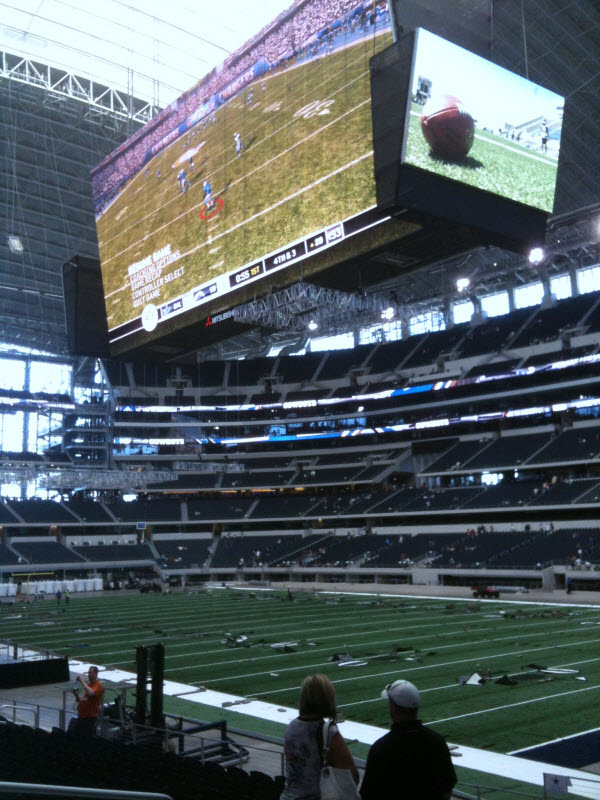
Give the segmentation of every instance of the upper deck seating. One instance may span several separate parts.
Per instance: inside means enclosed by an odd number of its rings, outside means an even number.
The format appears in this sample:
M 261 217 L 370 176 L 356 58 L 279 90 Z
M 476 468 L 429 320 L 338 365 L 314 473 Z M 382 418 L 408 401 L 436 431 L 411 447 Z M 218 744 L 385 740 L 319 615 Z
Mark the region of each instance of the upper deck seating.
M 319 549 L 318 556 L 311 561 L 311 566 L 323 566 L 344 567 L 356 561 L 378 552 L 378 550 L 385 546 L 385 540 L 383 536 L 371 534 L 363 534 L 356 536 L 330 536 Z
M 389 373 L 399 369 L 402 363 L 413 351 L 419 343 L 416 337 L 411 336 L 403 340 L 378 345 L 373 354 L 369 357 L 368 365 L 371 374 L 380 374 Z
M 33 500 L 10 501 L 10 507 L 27 523 L 37 523 L 52 524 L 56 523 L 77 522 L 76 518 L 62 505 L 51 500 L 31 499 Z
M 498 469 L 510 466 L 518 466 L 535 457 L 534 454 L 552 439 L 554 433 L 548 432 L 514 436 L 507 436 L 496 439 L 487 447 L 466 462 L 466 468 L 478 469 L 483 468 Z
M 98 500 L 70 497 L 68 503 L 69 509 L 85 522 L 113 522 L 112 518 L 107 512 L 103 505 Z
M 172 539 L 154 539 L 154 544 L 157 551 L 168 567 L 177 568 L 201 568 L 204 564 L 208 556 L 211 539 L 183 539 L 174 534 Z
M 434 365 L 441 355 L 451 353 L 458 345 L 464 337 L 467 332 L 468 324 L 460 324 L 446 330 L 438 331 L 427 334 L 421 338 L 420 345 L 402 364 L 402 370 L 410 369 L 417 366 Z
M 272 518 L 296 518 L 307 514 L 310 510 L 317 502 L 315 498 L 310 496 L 276 495 L 261 497 L 258 501 L 256 507 L 252 509 L 251 519 Z
M 309 354 L 301 356 L 280 356 L 275 367 L 275 372 L 281 379 L 283 383 L 298 383 L 311 381 L 324 358 L 324 353 Z
M 529 505 L 565 505 L 575 502 L 590 503 L 599 502 L 596 498 L 600 496 L 600 478 L 565 480 L 544 483 L 535 496 L 529 500 Z
M 456 442 L 450 446 L 423 471 L 423 474 L 435 474 L 463 468 L 478 452 L 489 445 L 491 440 L 487 437 L 481 439 L 460 441 Z
M 502 554 L 520 546 L 531 537 L 531 533 L 522 531 L 516 532 L 508 531 L 488 532 L 478 534 L 466 535 L 452 542 L 451 546 L 443 551 L 441 555 L 435 562 L 436 567 L 446 566 L 455 568 L 474 567 L 480 568 L 485 567 L 494 568 L 495 562 Z
M 368 559 L 362 566 L 366 568 L 389 567 L 397 567 L 410 562 L 425 561 L 431 561 L 435 559 L 461 537 L 450 534 L 438 534 L 425 533 L 412 536 L 407 534 L 396 536 L 384 537 L 385 543 L 383 547 L 379 549 L 374 557 Z
M 461 508 L 471 503 L 477 503 L 477 499 L 482 491 L 481 486 L 464 488 L 460 487 L 452 487 L 440 489 L 425 489 L 421 491 L 419 495 L 415 497 L 409 502 L 402 506 L 403 512 L 446 510 Z
M 17 518 L 12 512 L 9 506 L 7 506 L 4 502 L 0 502 L 0 524 L 13 524 L 17 522 Z
M 578 549 L 582 550 L 581 560 L 585 561 L 591 550 L 595 548 L 600 540 L 597 533 L 590 544 L 588 531 L 558 530 L 551 532 L 541 532 L 536 535 L 532 535 L 522 546 L 504 554 L 494 561 L 494 566 L 521 568 L 528 569 L 545 566 L 551 563 L 572 563 L 578 556 Z
M 223 385 L 226 361 L 205 361 L 198 364 L 196 368 L 184 367 L 185 374 L 190 378 L 193 386 L 204 390 L 208 387 L 213 387 L 217 388 Z
M 132 502 L 114 501 L 106 505 L 114 515 L 120 520 L 132 522 L 143 521 L 164 522 L 181 520 L 181 503 L 178 499 L 156 498 L 148 501 L 139 500 Z
M 250 567 L 282 561 L 310 545 L 314 540 L 322 537 L 304 537 L 295 534 L 287 535 L 256 536 L 252 535 L 236 536 L 226 536 L 219 539 L 212 564 L 213 568 L 242 566 Z
M 333 380 L 346 378 L 350 370 L 360 368 L 369 353 L 370 346 L 362 345 L 349 350 L 329 351 L 324 364 L 319 373 L 319 380 Z
M 575 428 L 564 431 L 558 436 L 554 438 L 544 447 L 531 456 L 528 460 L 528 464 L 548 464 L 573 461 L 580 461 L 587 462 L 598 457 L 600 453 L 600 426 Z
M 148 546 L 144 544 L 119 544 L 115 545 L 78 545 L 75 551 L 89 561 L 100 562 L 108 562 L 112 561 L 119 562 L 142 561 L 142 560 L 155 562 L 154 555 Z
M 500 351 L 504 349 L 510 341 L 510 347 L 514 346 L 510 339 L 525 323 L 535 312 L 530 308 L 523 308 L 508 314 L 487 319 L 484 323 L 477 325 L 471 325 L 465 340 L 461 343 L 460 358 L 470 358 Z
M 5 566 L 14 565 L 18 564 L 20 560 L 19 556 L 12 551 L 9 547 L 3 543 L 0 543 L 0 565 Z
M 257 385 L 261 378 L 269 376 L 274 368 L 274 358 L 256 358 L 248 360 L 237 360 L 231 362 L 229 371 L 228 384 L 229 388 L 234 390 L 238 387 L 243 386 L 249 386 L 253 387 Z
M 464 508 L 496 508 L 507 507 L 512 508 L 526 505 L 534 496 L 539 483 L 535 481 L 517 481 L 513 483 L 503 481 L 494 486 L 489 486 L 472 500 L 465 504 Z
M 252 498 L 237 497 L 201 498 L 188 501 L 188 518 L 192 521 L 212 521 L 221 522 L 225 520 L 230 520 L 243 519 L 256 500 Z
M 568 328 L 573 329 L 577 327 L 580 321 L 592 307 L 598 298 L 596 292 L 562 300 L 550 308 L 538 308 L 536 314 L 515 340 L 511 342 L 511 347 L 524 347 L 558 337 L 563 329 Z
M 74 551 L 57 542 L 50 541 L 48 542 L 19 542 L 15 543 L 15 549 L 18 553 L 26 558 L 29 563 L 34 564 L 51 564 L 82 562 L 84 559 Z
M 224 473 L 221 488 L 269 487 L 277 488 L 288 483 L 294 473 L 294 470 L 284 471 L 263 471 L 254 470 L 237 473 Z

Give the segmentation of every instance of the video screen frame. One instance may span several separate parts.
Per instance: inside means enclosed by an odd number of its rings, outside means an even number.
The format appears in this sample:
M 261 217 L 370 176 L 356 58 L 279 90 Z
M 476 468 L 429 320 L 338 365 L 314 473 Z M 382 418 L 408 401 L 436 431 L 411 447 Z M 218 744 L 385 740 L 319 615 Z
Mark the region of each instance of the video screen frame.
M 209 313 L 217 301 L 229 295 L 235 303 L 235 290 L 310 258 L 312 269 L 326 250 L 386 220 L 385 214 L 377 213 L 375 183 L 373 175 L 369 77 L 369 57 L 393 41 L 387 1 L 375 0 L 365 3 L 345 2 L 343 15 L 319 28 L 273 63 L 262 57 L 246 67 L 251 42 L 225 63 L 242 65 L 232 67 L 232 79 L 225 82 L 212 72 L 97 166 L 92 174 L 97 183 L 117 159 L 132 166 L 131 150 L 143 151 L 143 158 L 128 171 L 115 193 L 95 192 L 99 240 L 111 349 L 123 352 L 160 336 L 163 330 L 181 328 L 197 321 L 198 313 Z M 156 208 L 144 216 L 145 229 L 128 259 L 116 259 L 107 241 L 107 230 L 114 230 L 114 218 L 127 226 L 127 208 L 123 201 L 131 187 L 143 199 L 146 184 L 170 182 L 169 190 L 178 204 L 188 201 L 196 189 L 195 213 L 202 224 L 213 226 L 231 197 L 232 175 L 220 186 L 204 163 L 208 132 L 217 132 L 220 113 L 224 118 L 221 144 L 223 166 L 230 169 L 249 160 L 258 148 L 232 114 L 234 107 L 244 120 L 282 102 L 269 91 L 278 80 L 285 96 L 294 89 L 294 78 L 302 69 L 315 71 L 321 88 L 328 63 L 333 74 L 340 76 L 339 62 L 345 65 L 360 47 L 360 75 L 334 91 L 335 97 L 303 97 L 304 102 L 290 110 L 290 115 L 308 129 L 306 135 L 315 139 L 315 129 L 334 126 L 336 103 L 343 97 L 352 104 L 352 93 L 362 81 L 360 125 L 350 125 L 351 109 L 341 109 L 344 150 L 354 152 L 351 166 L 331 164 L 328 171 L 334 175 L 329 191 L 344 202 L 329 215 L 323 213 L 322 203 L 318 215 L 308 222 L 297 197 L 284 224 L 272 226 L 283 231 L 276 248 L 251 251 L 252 258 L 238 258 L 238 263 L 227 262 L 219 251 L 222 246 L 219 231 L 208 235 L 204 250 L 210 254 L 202 280 L 189 275 L 189 249 L 176 242 L 153 238 Z M 306 194 L 315 199 L 329 174 L 317 173 Z M 289 161 L 292 177 L 297 176 L 301 160 L 295 151 Z M 197 105 L 180 123 L 182 104 Z M 256 231 L 262 241 L 267 227 L 263 219 Z M 331 157 L 331 139 L 325 141 L 324 153 Z M 189 280 L 183 291 L 178 289 L 184 276 Z M 276 182 L 278 177 L 270 170 L 269 181 Z M 294 21 L 296 12 L 291 8 L 289 20 Z M 305 225 L 298 230 L 297 220 L 302 219 Z M 250 187 L 246 195 L 258 197 Z M 323 263 L 331 264 L 329 253 Z M 181 152 L 171 159 L 177 147 Z M 261 208 L 255 214 L 264 218 Z

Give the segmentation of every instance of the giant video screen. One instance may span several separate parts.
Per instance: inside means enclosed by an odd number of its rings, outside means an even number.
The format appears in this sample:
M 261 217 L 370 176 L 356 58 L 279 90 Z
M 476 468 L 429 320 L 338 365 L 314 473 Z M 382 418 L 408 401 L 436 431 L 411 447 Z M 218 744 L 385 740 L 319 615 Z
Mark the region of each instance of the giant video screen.
M 553 209 L 561 136 L 564 101 L 563 97 L 423 29 L 418 29 L 412 64 L 411 91 L 403 149 L 403 163 L 551 214 Z
M 255 283 L 258 294 L 267 276 L 321 253 L 381 221 L 376 209 L 368 59 L 393 42 L 387 1 L 311 0 L 285 12 L 93 169 L 92 180 L 111 352 L 120 353 L 205 315 L 221 298 L 235 306 L 242 287 Z

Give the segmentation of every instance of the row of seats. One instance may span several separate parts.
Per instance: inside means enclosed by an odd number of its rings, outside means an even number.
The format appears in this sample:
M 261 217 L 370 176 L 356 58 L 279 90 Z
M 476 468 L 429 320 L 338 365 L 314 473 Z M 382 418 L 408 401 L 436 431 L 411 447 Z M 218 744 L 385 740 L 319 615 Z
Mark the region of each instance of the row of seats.
M 460 470 L 502 469 L 508 467 L 518 467 L 522 465 L 548 465 L 576 461 L 588 462 L 600 456 L 600 427 L 567 429 L 558 435 L 550 432 L 496 438 L 484 437 L 478 440 L 460 441 L 448 449 L 425 470 L 425 474 L 438 474 L 449 471 Z
M 499 567 L 532 568 L 542 563 L 554 562 L 563 563 L 567 560 L 593 560 L 600 551 L 600 533 L 595 530 L 564 530 L 510 531 L 455 534 L 379 535 L 367 532 L 354 536 L 337 536 L 332 533 L 265 535 L 227 535 L 220 538 L 214 547 L 209 539 L 162 539 L 155 542 L 158 560 L 147 545 L 103 545 L 79 547 L 74 551 L 57 544 L 50 556 L 42 543 L 30 543 L 28 551 L 32 563 L 68 563 L 74 560 L 92 562 L 132 563 L 142 561 L 157 563 L 164 569 L 177 569 L 210 567 L 214 569 L 296 565 L 318 567 L 395 567 L 422 561 L 427 565 L 456 567 Z M 0 545 L 0 565 L 16 564 L 14 554 L 5 545 Z
M 250 497 L 239 495 L 198 497 L 187 500 L 187 521 L 195 523 L 252 520 L 265 520 L 347 516 L 355 517 L 367 514 L 374 516 L 401 513 L 467 510 L 481 508 L 507 508 L 596 504 L 600 499 L 600 476 L 551 482 L 538 480 L 503 481 L 494 486 L 452 486 L 441 488 L 404 487 L 396 489 L 370 488 L 366 491 L 359 491 L 322 494 L 307 492 L 300 494 L 272 494 Z M 174 523 L 184 521 L 184 507 L 180 500 L 158 500 L 124 504 L 127 513 L 101 520 L 109 525 L 121 523 Z M 0 522 L 7 525 L 10 536 L 28 535 L 29 527 L 18 527 L 19 521 L 1 504 Z M 55 508 L 62 508 L 57 503 L 50 503 L 47 514 L 34 520 L 48 526 L 62 522 L 64 518 L 55 514 Z M 83 527 L 80 531 L 83 535 L 99 531 Z M 65 531 L 72 532 L 77 528 L 72 524 Z M 74 519 L 70 516 L 66 521 L 74 523 Z M 52 535 L 52 531 L 45 530 L 46 535 Z
M 0 726 L 0 744 L 3 756 L 0 762 L 0 780 L 7 781 L 73 786 L 92 786 L 103 789 L 165 793 L 177 800 L 276 800 L 282 792 L 283 781 L 281 777 L 274 779 L 261 772 L 248 773 L 238 767 L 225 768 L 216 763 L 201 763 L 200 759 L 183 758 L 174 754 L 161 752 L 161 742 L 154 739 L 135 745 L 95 737 L 93 742 L 65 733 L 56 728 L 49 732 L 1 721 Z

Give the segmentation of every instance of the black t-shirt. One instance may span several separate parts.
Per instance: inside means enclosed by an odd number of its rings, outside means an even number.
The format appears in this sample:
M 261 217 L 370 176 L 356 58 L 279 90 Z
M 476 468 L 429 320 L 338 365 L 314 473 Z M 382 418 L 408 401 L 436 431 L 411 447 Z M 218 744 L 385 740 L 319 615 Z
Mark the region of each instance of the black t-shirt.
M 420 721 L 394 722 L 390 731 L 372 745 L 368 755 L 365 773 L 360 793 L 363 800 L 428 800 L 439 800 L 443 794 L 451 791 L 457 781 L 447 745 L 443 737 L 431 729 L 424 727 Z

